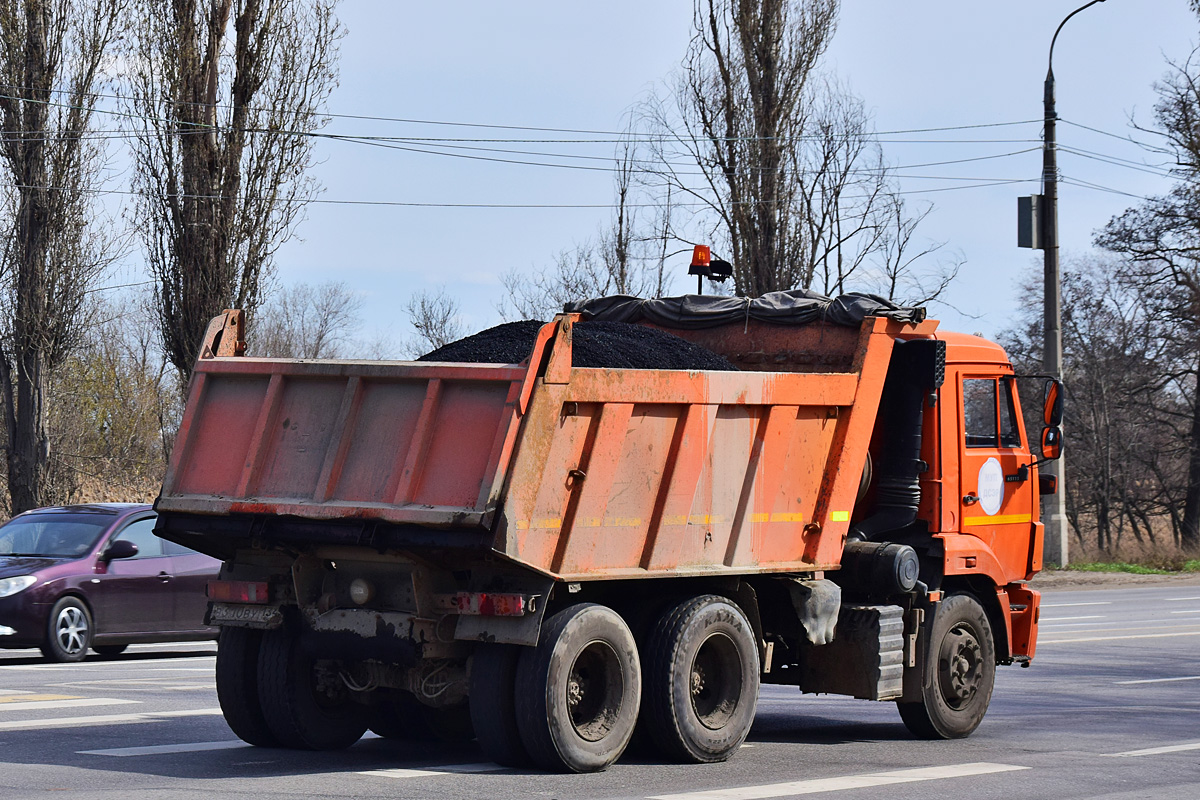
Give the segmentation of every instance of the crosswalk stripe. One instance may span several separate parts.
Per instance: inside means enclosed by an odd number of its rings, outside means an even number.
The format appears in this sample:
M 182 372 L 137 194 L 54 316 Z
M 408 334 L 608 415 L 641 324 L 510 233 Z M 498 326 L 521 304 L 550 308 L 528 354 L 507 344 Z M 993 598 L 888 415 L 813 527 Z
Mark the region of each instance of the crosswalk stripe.
M 1183 744 L 1157 747 L 1111 754 L 1113 757 L 1135 757 L 1165 754 L 1189 751 L 1200 750 L 1200 742 L 1192 742 Z
M 64 717 L 0 722 L 0 731 L 44 729 L 66 727 L 89 727 L 160 722 L 179 717 L 221 715 L 221 708 L 208 708 L 161 712 L 150 712 L 74 717 Z
M 240 740 L 226 740 L 222 741 L 132 747 L 77 751 L 78 754 L 122 757 L 185 753 L 242 748 L 251 746 Z
M 650 800 L 754 800 L 841 790 L 858 789 L 895 784 L 976 776 L 1030 769 L 1029 767 L 982 762 L 921 768 L 820 779 L 692 792 L 653 796 Z

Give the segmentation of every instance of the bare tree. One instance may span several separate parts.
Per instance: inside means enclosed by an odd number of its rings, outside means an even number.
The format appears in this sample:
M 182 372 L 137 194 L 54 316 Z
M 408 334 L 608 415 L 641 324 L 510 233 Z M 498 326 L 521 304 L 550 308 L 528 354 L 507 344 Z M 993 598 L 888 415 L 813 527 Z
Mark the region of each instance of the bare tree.
M 239 307 L 250 313 L 261 303 L 263 282 L 270 273 L 275 252 L 292 235 L 306 202 L 314 197 L 318 186 L 307 172 L 312 163 L 313 138 L 305 135 L 325 125 L 324 105 L 336 81 L 337 42 L 342 31 L 334 15 L 337 0 L 137 0 L 136 56 L 130 76 L 137 216 L 151 269 L 155 277 L 164 348 L 171 363 L 185 376 L 190 374 L 206 324 L 224 308 Z
M 613 294 L 653 297 L 664 295 L 669 283 L 665 270 L 666 255 L 665 249 L 669 236 L 671 207 L 669 190 L 663 203 L 656 204 L 657 218 L 651 221 L 650 231 L 643 231 L 638 217 L 640 192 L 639 176 L 643 167 L 639 157 L 638 138 L 628 129 L 618 146 L 614 160 L 614 209 L 612 219 L 596 236 L 559 252 L 550 266 L 530 273 L 512 270 L 501 276 L 506 295 L 497 308 L 504 319 L 545 319 L 561 311 L 565 302 Z
M 346 349 L 359 325 L 363 303 L 361 297 L 351 292 L 344 282 L 328 281 L 315 286 L 303 283 L 284 288 L 275 293 L 257 311 L 251 321 L 247 337 L 248 351 L 251 355 L 280 358 L 325 359 L 346 357 Z
M 1161 374 L 1178 386 L 1188 414 L 1185 438 L 1188 448 L 1185 490 L 1182 500 L 1182 542 L 1189 550 L 1200 550 L 1200 399 L 1197 388 L 1200 377 L 1200 183 L 1200 49 L 1182 64 L 1172 64 L 1172 70 L 1156 87 L 1160 98 L 1155 108 L 1155 129 L 1164 143 L 1159 151 L 1172 157 L 1179 182 L 1166 196 L 1152 197 L 1111 220 L 1097 236 L 1097 244 L 1126 257 L 1127 279 L 1137 289 L 1156 318 L 1161 338 L 1171 346 L 1166 351 Z
M 0 390 L 3 400 L 7 477 L 12 513 L 20 512 L 49 502 L 46 481 L 51 454 L 47 428 L 47 382 L 50 374 L 80 341 L 85 297 L 113 256 L 113 240 L 95 221 L 102 218 L 95 201 L 104 159 L 95 139 L 89 136 L 105 60 L 118 37 L 124 0 L 11 0 L 0 5 L 0 149 L 5 177 L 2 221 L 5 228 L 3 260 L 3 338 L 0 344 Z
M 151 297 L 125 296 L 106 302 L 94 298 L 89 304 L 90 323 L 81 346 L 54 371 L 48 384 L 53 401 L 48 427 L 55 478 L 64 500 L 89 502 L 116 501 L 151 501 L 159 489 L 182 408 L 183 392 L 176 373 L 162 357 L 154 318 L 139 311 L 152 309 Z
M 465 329 L 461 321 L 457 302 L 447 294 L 443 287 L 433 291 L 423 291 L 415 294 L 408 300 L 407 313 L 417 336 L 406 345 L 410 356 L 415 357 L 443 346 L 462 337 Z
M 1113 257 L 1073 259 L 1064 268 L 1063 291 L 1064 374 L 1068 395 L 1066 407 L 1072 465 L 1066 486 L 1067 516 L 1081 543 L 1094 531 L 1096 548 L 1114 556 L 1126 532 L 1139 542 L 1155 543 L 1158 529 L 1169 529 L 1180 544 L 1180 504 L 1186 482 L 1187 438 L 1185 421 L 1191 416 L 1177 384 L 1161 370 L 1171 346 L 1161 336 L 1155 314 L 1136 285 L 1126 280 L 1128 265 Z M 1000 335 L 1019 373 L 1041 373 L 1042 321 L 1040 306 L 1028 306 L 1020 312 L 1020 326 Z M 1042 281 L 1040 264 L 1026 277 L 1026 293 L 1036 297 Z M 1027 403 L 1032 414 L 1025 423 L 1032 436 L 1041 428 L 1040 410 Z M 1039 392 L 1042 380 L 1038 379 L 1021 388 Z
M 652 132 L 655 181 L 703 209 L 673 234 L 681 241 L 698 238 L 711 243 L 733 266 L 736 293 L 749 296 L 800 287 L 832 293 L 846 290 L 848 281 L 869 270 L 877 274 L 888 270 L 887 231 L 896 211 L 904 212 L 862 102 L 835 80 L 818 72 L 819 63 L 835 32 L 840 0 L 696 0 L 693 38 L 680 73 L 669 98 L 653 98 L 644 106 L 644 117 Z M 901 259 L 905 272 L 916 269 L 916 259 Z M 923 277 L 920 284 L 934 288 L 942 281 Z

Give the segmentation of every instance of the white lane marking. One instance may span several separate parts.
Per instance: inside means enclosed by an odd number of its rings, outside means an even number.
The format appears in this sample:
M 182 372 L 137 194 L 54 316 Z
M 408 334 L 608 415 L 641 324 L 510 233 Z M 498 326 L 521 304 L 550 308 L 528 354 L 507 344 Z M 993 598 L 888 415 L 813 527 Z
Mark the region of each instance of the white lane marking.
M 57 687 L 107 687 L 117 685 L 139 688 L 146 687 L 157 689 L 209 689 L 214 688 L 212 682 L 195 683 L 186 683 L 187 678 L 162 676 L 151 678 L 125 678 L 71 681 L 52 684 Z
M 1068 621 L 1075 620 L 1081 620 L 1102 619 L 1107 618 L 1103 615 L 1082 615 L 1080 616 L 1058 617 L 1059 618 L 1047 617 L 1041 617 L 1041 623 Z
M 1135 757 L 1164 754 L 1196 750 L 1200 750 L 1200 742 L 1192 742 L 1183 744 L 1144 749 L 1111 754 L 1110 755 L 1116 757 Z
M 200 662 L 211 662 L 215 660 L 215 655 L 183 658 L 142 659 L 119 661 L 89 661 L 67 664 L 26 664 L 8 665 L 0 664 L 0 670 L 27 671 L 55 671 L 84 669 L 90 671 L 101 669 L 123 669 L 139 671 L 145 669 L 145 665 L 155 665 L 175 663 Z
M 1196 601 L 1200 600 L 1200 595 L 1195 597 L 1171 598 L 1166 599 L 1169 602 L 1177 602 L 1192 601 Z
M 169 745 L 147 746 L 105 749 L 82 751 L 77 751 L 78 754 L 124 757 L 209 751 L 250 747 L 246 743 L 240 740 L 227 740 L 211 742 L 188 743 Z
M 66 717 L 0 722 L 0 731 L 25 730 L 65 727 L 81 727 L 160 722 L 177 717 L 221 715 L 221 708 L 211 708 L 209 709 L 194 709 L 179 711 L 102 715 L 78 717 Z
M 141 703 L 142 701 L 114 698 L 80 698 L 80 699 L 19 702 L 0 704 L 0 711 L 45 710 L 78 707 L 114 705 Z
M 1124 640 L 1158 638 L 1165 638 L 1189 636 L 1200 636 L 1200 631 L 1187 632 L 1133 635 L 1092 637 L 1050 640 L 1046 640 L 1039 638 L 1038 642 L 1040 645 L 1051 644 Z
M 1051 608 L 1066 607 L 1085 606 L 1108 605 L 1112 604 L 1112 601 L 1097 601 L 1093 602 L 1056 603 L 1046 604 L 1048 603 L 1041 603 L 1041 608 Z
M 982 762 L 955 765 L 912 769 L 754 786 L 653 796 L 650 800 L 754 800 L 831 791 L 866 788 L 885 785 L 974 776 L 1030 769 L 1030 767 Z
M 1116 685 L 1124 685 L 1147 684 L 1173 682 L 1200 680 L 1200 676 L 1189 676 L 1185 677 L 1180 677 L 1153 679 L 1147 679 L 1124 681 L 1116 682 Z
M 454 764 L 430 767 L 422 769 L 408 769 L 402 768 L 361 771 L 357 774 L 368 776 L 401 779 L 429 777 L 451 774 L 464 774 L 487 773 L 502 771 L 506 772 L 507 768 L 494 763 L 480 763 Z
M 1184 610 L 1178 610 L 1170 611 L 1170 613 L 1175 614 L 1187 614 L 1200 613 L 1200 609 L 1188 609 Z

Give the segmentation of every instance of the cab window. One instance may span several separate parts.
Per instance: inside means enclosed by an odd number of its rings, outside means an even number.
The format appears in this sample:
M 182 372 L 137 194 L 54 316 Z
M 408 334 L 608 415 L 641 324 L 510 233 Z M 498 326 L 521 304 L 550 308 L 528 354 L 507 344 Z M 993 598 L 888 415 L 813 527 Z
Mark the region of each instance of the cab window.
M 963 396 L 965 443 L 967 447 L 999 447 L 999 438 L 997 428 L 996 381 L 992 379 L 963 379 Z
M 1000 438 L 1002 447 L 1021 447 L 1021 442 L 1019 429 L 1017 421 L 1018 407 L 1014 394 L 1014 381 L 1006 378 L 1000 382 L 1001 403 L 1000 412 Z
M 160 557 L 164 555 L 161 539 L 153 534 L 156 518 L 152 517 L 132 522 L 122 530 L 116 539 L 131 541 L 138 547 L 138 553 L 134 558 L 145 558 Z

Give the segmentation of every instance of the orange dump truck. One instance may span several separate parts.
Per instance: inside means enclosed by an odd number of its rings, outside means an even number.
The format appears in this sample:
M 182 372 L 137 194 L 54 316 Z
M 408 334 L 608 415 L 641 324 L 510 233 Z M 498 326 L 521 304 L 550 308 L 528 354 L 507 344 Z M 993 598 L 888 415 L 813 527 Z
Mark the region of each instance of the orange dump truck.
M 750 731 L 761 681 L 897 704 L 904 723 L 920 738 L 956 738 L 973 732 L 989 705 L 996 664 L 1028 663 L 1035 651 L 1039 595 L 1025 584 L 1040 568 L 1039 492 L 1054 491 L 1052 480 L 1040 478 L 1019 409 L 1013 370 L 1001 347 L 977 337 L 942 332 L 922 315 L 869 314 L 848 324 L 786 325 L 752 317 L 670 331 L 731 361 L 733 372 L 573 367 L 572 346 L 580 315 L 565 313 L 540 329 L 528 358 L 511 364 L 273 360 L 240 357 L 240 312 L 228 312 L 210 327 L 158 505 L 160 535 L 225 560 L 221 578 L 209 585 L 208 623 L 220 626 L 216 688 L 232 731 L 254 745 L 320 749 L 347 747 L 369 728 L 383 736 L 476 737 L 487 756 L 501 763 L 578 771 L 600 770 L 618 758 L 634 735 L 681 762 L 719 761 L 734 753 Z M 1059 386 L 1047 382 L 1045 456 L 1056 448 Z

